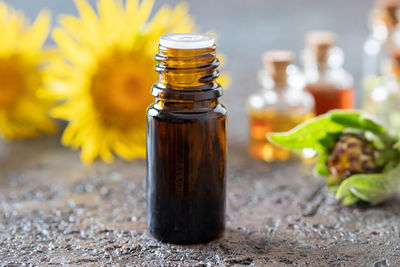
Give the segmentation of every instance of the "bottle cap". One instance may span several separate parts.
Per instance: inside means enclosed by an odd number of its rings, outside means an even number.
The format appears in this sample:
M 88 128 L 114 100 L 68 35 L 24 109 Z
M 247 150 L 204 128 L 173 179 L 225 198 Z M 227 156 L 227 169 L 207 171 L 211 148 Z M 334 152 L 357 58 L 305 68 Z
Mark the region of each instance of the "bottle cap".
M 395 9 L 400 7 L 400 2 L 397 0 L 376 0 L 375 3 L 375 7 L 383 9 Z
M 294 61 L 295 57 L 293 52 L 285 50 L 273 50 L 264 53 L 263 57 L 264 65 L 268 73 L 271 77 L 276 83 L 286 83 L 287 75 L 286 71 L 288 66 Z
M 390 63 L 385 67 L 387 67 L 386 71 L 388 71 L 388 73 L 393 75 L 396 77 L 400 77 L 400 48 L 393 48 L 390 52 Z
M 393 48 L 391 51 L 390 56 L 391 54 L 391 59 L 392 61 L 400 66 L 400 48 Z
M 399 0 L 377 0 L 375 4 L 375 11 L 373 14 L 373 19 L 378 20 L 376 21 L 381 21 L 391 28 L 395 26 L 399 23 L 398 12 L 399 7 L 400 9 L 400 4 Z
M 208 48 L 212 47 L 215 43 L 214 38 L 208 35 L 192 33 L 172 33 L 174 34 L 169 34 L 161 36 L 160 41 L 160 45 L 167 48 L 180 49 L 197 49 Z
M 337 38 L 336 34 L 332 32 L 328 31 L 312 31 L 307 33 L 306 38 L 306 45 L 309 51 L 309 56 L 313 62 L 324 63 L 328 62 L 329 49 L 335 45 Z

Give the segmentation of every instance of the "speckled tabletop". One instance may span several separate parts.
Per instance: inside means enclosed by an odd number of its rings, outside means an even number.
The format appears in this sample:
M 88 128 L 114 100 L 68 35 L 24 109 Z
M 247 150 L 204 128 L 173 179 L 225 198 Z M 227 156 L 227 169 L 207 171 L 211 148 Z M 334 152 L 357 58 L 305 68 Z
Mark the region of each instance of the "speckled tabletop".
M 229 146 L 227 209 L 227 227 L 225 235 L 220 239 L 207 244 L 181 246 L 160 243 L 148 236 L 145 227 L 145 161 L 129 163 L 119 161 L 112 165 L 98 163 L 89 167 L 81 165 L 77 154 L 61 147 L 54 138 L 11 144 L 1 144 L 0 151 L 0 260 L 2 265 L 19 265 L 23 263 L 35 265 L 66 264 L 103 265 L 110 264 L 154 266 L 221 266 L 242 265 L 265 266 L 400 266 L 400 198 L 395 198 L 379 206 L 371 207 L 364 205 L 342 208 L 324 188 L 324 180 L 310 175 L 312 167 L 298 163 L 282 164 L 268 164 L 252 160 L 247 155 L 245 148 L 233 145 Z

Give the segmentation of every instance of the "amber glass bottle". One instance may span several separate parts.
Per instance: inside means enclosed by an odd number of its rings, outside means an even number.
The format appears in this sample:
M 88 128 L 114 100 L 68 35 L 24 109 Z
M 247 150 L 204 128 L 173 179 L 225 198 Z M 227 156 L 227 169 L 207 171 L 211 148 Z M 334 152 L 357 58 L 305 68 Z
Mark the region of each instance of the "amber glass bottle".
M 263 89 L 248 98 L 247 107 L 249 119 L 249 125 L 250 129 L 249 134 L 249 147 L 252 157 L 269 162 L 276 161 L 285 161 L 296 155 L 289 151 L 279 147 L 269 142 L 267 135 L 272 132 L 281 132 L 290 130 L 299 124 L 309 119 L 314 117 L 314 104 L 313 97 L 307 92 L 303 90 L 304 84 L 303 79 L 293 79 L 295 74 L 288 76 L 288 67 L 296 68 L 292 63 L 294 60 L 294 54 L 289 51 L 277 51 L 270 51 L 264 54 L 264 69 L 260 73 L 260 78 Z M 305 150 L 302 156 L 306 158 L 310 157 L 314 155 L 313 151 Z M 291 84 L 289 80 L 299 81 Z
M 380 122 L 396 133 L 400 131 L 400 56 L 400 48 L 395 48 L 391 50 L 390 56 L 390 60 L 383 70 L 384 75 L 376 87 L 371 92 L 365 110 L 376 117 Z
M 343 55 L 340 49 L 334 46 L 336 41 L 336 35 L 330 32 L 318 31 L 307 33 L 306 42 L 306 46 L 304 62 L 304 70 L 306 77 L 306 90 L 312 94 L 315 100 L 315 107 L 316 115 L 320 115 L 334 109 L 353 109 L 355 105 L 355 97 L 352 76 L 342 68 L 343 60 Z
M 392 49 L 400 46 L 399 14 L 400 1 L 396 0 L 377 0 L 370 17 L 370 33 L 364 44 L 363 49 L 364 55 L 363 55 L 362 100 L 362 108 L 368 111 L 369 107 L 368 101 L 371 96 L 372 91 L 380 84 L 384 74 L 384 66 L 387 60 L 390 59 L 390 52 Z
M 213 37 L 197 34 L 169 34 L 161 37 L 159 53 L 156 57 L 159 63 L 156 68 L 159 73 L 159 82 L 152 88 L 152 94 L 155 98 L 155 103 L 148 108 L 147 117 L 147 224 L 148 232 L 157 239 L 165 242 L 176 243 L 196 243 L 210 241 L 220 236 L 224 232 L 225 218 L 226 166 L 226 135 L 227 111 L 218 99 L 222 94 L 222 88 L 216 81 L 219 75 L 218 68 L 219 62 L 216 56 L 216 49 Z

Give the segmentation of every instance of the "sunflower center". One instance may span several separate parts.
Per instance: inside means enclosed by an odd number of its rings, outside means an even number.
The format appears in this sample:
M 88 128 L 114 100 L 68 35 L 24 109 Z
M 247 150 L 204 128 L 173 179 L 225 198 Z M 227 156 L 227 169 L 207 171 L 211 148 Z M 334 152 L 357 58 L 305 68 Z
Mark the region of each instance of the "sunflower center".
M 98 110 L 100 117 L 107 126 L 113 126 L 121 128 L 128 128 L 139 123 L 144 124 L 145 112 L 146 108 L 152 101 L 152 97 L 150 94 L 150 89 L 156 78 L 156 74 L 153 70 L 153 63 L 145 59 L 139 55 L 128 55 L 114 54 L 113 56 L 99 63 L 97 71 L 92 79 L 91 88 L 91 92 L 95 108 Z
M 24 82 L 22 71 L 19 65 L 14 60 L 10 59 L 0 59 L 0 109 L 7 109 L 13 107 L 18 101 L 23 94 Z

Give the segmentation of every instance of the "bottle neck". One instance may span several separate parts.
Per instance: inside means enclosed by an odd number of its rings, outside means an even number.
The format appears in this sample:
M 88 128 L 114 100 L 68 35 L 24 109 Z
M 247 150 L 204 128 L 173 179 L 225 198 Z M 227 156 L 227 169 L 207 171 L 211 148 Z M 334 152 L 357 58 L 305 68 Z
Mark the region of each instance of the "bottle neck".
M 316 64 L 316 67 L 318 71 L 321 75 L 326 73 L 330 68 L 330 67 L 327 62 L 320 62 Z
M 319 73 L 318 74 L 319 76 L 323 76 L 331 67 L 329 63 L 329 59 L 330 55 L 329 54 L 331 50 L 331 47 L 325 46 L 323 47 L 310 47 L 306 48 L 304 63 L 304 68 L 305 72 Z
M 195 108 L 212 105 L 218 97 L 222 96 L 222 87 L 215 81 L 219 76 L 218 66 L 220 61 L 216 58 L 216 51 L 215 46 L 209 48 L 195 49 L 177 49 L 167 48 L 160 45 L 159 52 L 156 56 L 156 60 L 160 63 L 156 67 L 156 71 L 159 72 L 159 81 L 153 87 L 152 94 L 156 99 L 156 103 L 163 107 L 176 107 Z
M 376 40 L 383 45 L 391 41 L 392 36 L 395 28 L 393 27 L 386 27 L 388 26 L 381 22 L 374 22 L 371 27 L 370 40 L 371 38 L 375 40 Z
M 397 80 L 398 81 L 400 81 L 400 64 L 394 63 L 392 62 L 390 66 L 388 76 L 390 76 Z
M 272 90 L 281 91 L 287 89 L 289 86 L 287 79 L 288 78 L 282 79 L 277 79 L 273 77 L 264 69 L 263 70 L 259 72 L 259 79 L 260 83 L 262 86 L 263 90 Z
M 309 72 L 318 73 L 319 76 L 324 76 L 331 68 L 327 62 L 310 62 L 306 64 L 304 69 L 307 74 Z
M 279 91 L 287 89 L 288 85 L 288 83 L 286 77 L 283 79 L 284 78 L 280 79 L 275 79 L 273 80 L 274 84 L 273 88 L 275 88 L 273 89 Z
M 392 34 L 395 30 L 399 23 L 397 12 L 397 8 L 393 9 L 376 9 L 372 12 L 371 16 L 370 25 L 371 33 L 373 38 L 382 42 L 385 42 L 390 39 Z
M 155 103 L 156 108 L 166 110 L 178 110 L 181 112 L 192 112 L 196 109 L 196 112 L 205 112 L 213 109 L 216 108 L 219 103 L 218 99 L 214 99 L 195 101 L 189 100 L 177 100 L 161 98 L 156 98 Z

